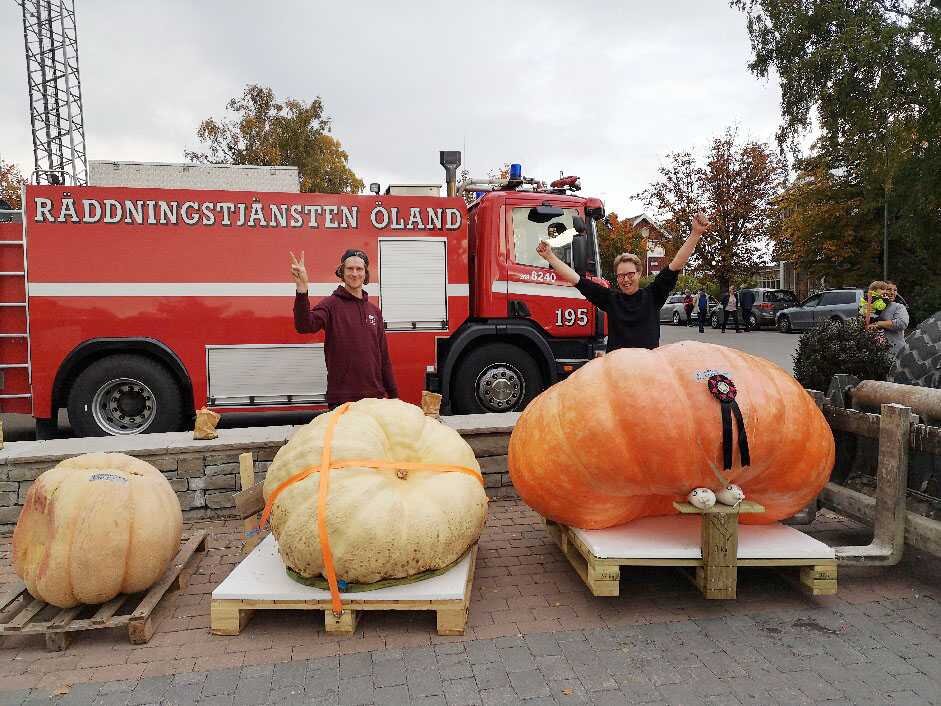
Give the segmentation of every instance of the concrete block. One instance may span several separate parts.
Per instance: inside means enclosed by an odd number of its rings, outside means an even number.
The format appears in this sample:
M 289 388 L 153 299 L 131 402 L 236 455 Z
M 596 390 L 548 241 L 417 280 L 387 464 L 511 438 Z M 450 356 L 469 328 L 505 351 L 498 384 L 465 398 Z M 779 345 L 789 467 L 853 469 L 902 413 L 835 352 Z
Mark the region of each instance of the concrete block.
M 210 492 L 206 493 L 205 498 L 206 506 L 212 509 L 230 508 L 235 506 L 233 497 L 233 493 L 224 491 L 220 492 Z
M 13 506 L 21 504 L 18 499 L 18 492 L 0 492 L 0 506 L 4 507 Z
M 33 480 L 55 464 L 44 464 L 42 465 L 18 465 L 12 468 L 9 474 L 9 480 L 14 481 L 29 481 Z
M 478 460 L 481 470 L 484 475 L 495 473 L 500 474 L 508 472 L 508 456 L 504 455 L 500 456 L 494 456 L 479 458 Z
M 204 475 L 209 476 L 235 474 L 239 473 L 240 468 L 238 463 L 210 464 L 207 462 L 204 467 Z
M 278 451 L 281 447 L 281 444 L 276 447 L 265 447 L 257 449 L 254 455 L 256 461 L 269 462 L 273 460 Z
M 202 455 L 194 457 L 183 457 L 178 460 L 177 473 L 178 477 L 185 477 L 189 478 L 196 477 L 200 477 L 204 475 L 204 463 Z
M 9 507 L 0 507 L 0 524 L 7 525 L 11 525 L 10 529 L 12 529 L 12 524 L 16 522 L 22 509 L 22 506 L 11 506 Z
M 0 492 L 17 492 L 19 484 L 17 482 L 9 481 L 0 481 Z
M 210 466 L 224 464 L 238 464 L 238 453 L 215 453 L 211 454 L 206 454 L 204 460 L 204 466 Z
M 28 492 L 34 481 L 25 481 L 19 484 L 17 499 L 18 504 L 24 504 Z
M 508 451 L 509 439 L 510 435 L 502 433 L 493 433 L 489 434 L 470 435 L 465 437 L 465 441 L 469 444 L 478 458 L 493 456 L 507 455 Z
M 142 460 L 145 460 L 159 470 L 164 471 L 177 471 L 178 457 L 172 456 L 154 456 L 152 457 L 143 457 Z
M 171 488 L 176 492 L 180 492 L 188 490 L 188 480 L 183 478 L 179 479 L 170 479 L 169 481 Z
M 177 493 L 177 495 L 183 510 L 189 510 L 197 508 L 201 508 L 206 506 L 205 491 L 201 490 L 181 492 Z
M 228 490 L 237 488 L 235 475 L 221 475 L 219 476 L 209 476 L 201 478 L 190 478 L 188 481 L 190 490 L 217 490 L 224 489 Z

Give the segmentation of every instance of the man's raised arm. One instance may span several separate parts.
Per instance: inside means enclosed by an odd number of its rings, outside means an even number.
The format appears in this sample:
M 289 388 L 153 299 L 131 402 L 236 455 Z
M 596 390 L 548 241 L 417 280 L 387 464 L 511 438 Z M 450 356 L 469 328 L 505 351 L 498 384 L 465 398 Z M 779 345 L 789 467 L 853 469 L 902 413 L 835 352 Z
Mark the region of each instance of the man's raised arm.
M 537 253 L 548 262 L 551 267 L 558 275 L 562 280 L 574 285 L 578 283 L 580 279 L 580 275 L 573 269 L 561 260 L 552 250 L 549 244 L 542 240 L 536 248 Z
M 698 213 L 693 217 L 691 233 L 669 264 L 669 269 L 678 272 L 682 270 L 695 250 L 701 237 L 711 224 L 703 213 Z

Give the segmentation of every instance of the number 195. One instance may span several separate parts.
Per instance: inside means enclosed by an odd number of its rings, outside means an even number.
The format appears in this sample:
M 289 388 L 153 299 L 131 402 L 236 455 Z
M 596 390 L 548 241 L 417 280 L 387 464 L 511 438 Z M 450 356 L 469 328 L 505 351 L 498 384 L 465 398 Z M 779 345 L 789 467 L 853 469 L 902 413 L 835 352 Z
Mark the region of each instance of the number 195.
M 568 308 L 564 309 L 557 309 L 555 326 L 583 326 L 588 324 L 588 314 L 587 309 L 581 308 L 577 309 Z

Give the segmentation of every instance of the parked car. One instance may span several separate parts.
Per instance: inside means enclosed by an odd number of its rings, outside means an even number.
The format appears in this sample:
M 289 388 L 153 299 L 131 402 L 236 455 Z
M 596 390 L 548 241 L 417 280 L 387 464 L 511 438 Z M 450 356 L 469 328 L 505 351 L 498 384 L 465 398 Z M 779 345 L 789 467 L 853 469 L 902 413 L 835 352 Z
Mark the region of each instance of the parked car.
M 684 295 L 680 294 L 674 294 L 669 297 L 660 311 L 659 318 L 660 322 L 670 322 L 674 325 L 684 325 L 687 323 L 684 305 Z M 692 322 L 698 321 L 698 308 L 695 303 L 699 293 L 693 293 L 694 305 L 691 317 Z M 709 296 L 709 307 L 708 311 L 710 312 L 718 305 L 718 301 Z
M 755 288 L 739 290 L 737 294 L 740 303 L 742 292 L 747 291 L 754 292 L 755 298 L 749 321 L 745 323 L 741 305 L 739 304 L 740 321 L 747 324 L 750 329 L 760 329 L 762 325 L 772 326 L 776 324 L 777 314 L 783 309 L 795 306 L 798 301 L 796 294 L 792 291 L 787 289 Z M 720 308 L 711 313 L 711 328 L 718 329 L 722 324 L 722 312 Z
M 846 289 L 827 290 L 810 296 L 797 306 L 782 309 L 777 316 L 777 329 L 784 333 L 809 329 L 816 325 L 828 320 L 843 322 L 854 317 L 859 314 L 859 304 L 865 294 L 863 289 Z

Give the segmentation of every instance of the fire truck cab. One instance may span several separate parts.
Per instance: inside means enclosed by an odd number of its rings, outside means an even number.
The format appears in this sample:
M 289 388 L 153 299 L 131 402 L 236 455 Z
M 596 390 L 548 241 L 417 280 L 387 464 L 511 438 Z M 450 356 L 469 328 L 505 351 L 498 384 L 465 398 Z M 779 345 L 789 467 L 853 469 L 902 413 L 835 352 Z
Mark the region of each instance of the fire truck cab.
M 458 186 L 449 178 L 448 197 L 408 194 L 347 195 L 101 186 L 26 186 L 23 211 L 0 216 L 0 411 L 32 414 L 46 431 L 64 407 L 78 435 L 130 434 L 183 429 L 202 406 L 224 413 L 322 408 L 325 403 L 324 334 L 302 335 L 294 331 L 290 253 L 306 252 L 311 301 L 330 295 L 340 283 L 335 273 L 340 253 L 349 248 L 363 249 L 370 257 L 369 297 L 379 298 L 401 398 L 417 404 L 423 389 L 440 392 L 446 414 L 518 411 L 544 389 L 592 359 L 605 346 L 603 317 L 570 284 L 560 281 L 535 250 L 540 240 L 564 231 L 556 253 L 584 276 L 600 276 L 594 223 L 605 216 L 600 200 L 579 196 L 576 177 L 545 184 L 523 176 L 515 164 L 507 179 L 465 181 L 460 190 L 476 195 L 470 203 L 456 194 Z

